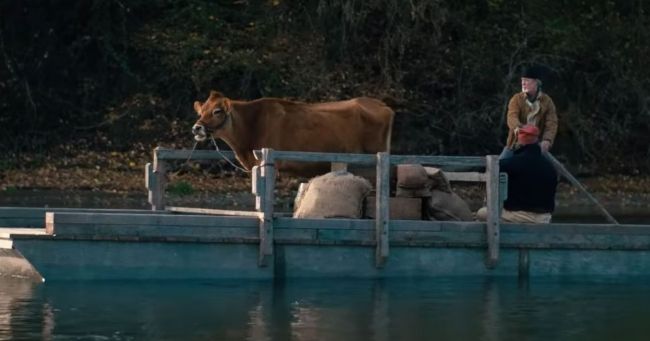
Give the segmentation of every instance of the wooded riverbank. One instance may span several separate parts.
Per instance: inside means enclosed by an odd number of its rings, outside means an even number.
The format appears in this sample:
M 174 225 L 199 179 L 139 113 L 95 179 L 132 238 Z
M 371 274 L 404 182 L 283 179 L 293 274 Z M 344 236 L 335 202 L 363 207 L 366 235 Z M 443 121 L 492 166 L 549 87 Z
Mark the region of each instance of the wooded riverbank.
M 500 152 L 506 139 L 505 107 L 511 95 L 519 91 L 520 68 L 533 63 L 548 69 L 542 88 L 554 99 L 560 122 L 558 137 L 552 152 L 573 169 L 592 174 L 646 174 L 650 169 L 650 137 L 645 130 L 650 124 L 650 68 L 646 60 L 650 46 L 649 17 L 645 2 L 597 0 L 584 2 L 534 0 L 526 1 L 423 0 L 321 1 L 191 1 L 157 0 L 153 1 L 48 3 L 11 1 L 0 3 L 0 91 L 7 96 L 0 97 L 0 170 L 8 168 L 25 153 L 49 153 L 65 158 L 65 146 L 71 145 L 93 151 L 127 153 L 135 149 L 149 151 L 157 145 L 187 141 L 195 116 L 191 103 L 205 99 L 212 88 L 234 99 L 252 99 L 267 96 L 314 102 L 369 96 L 385 100 L 396 112 L 392 152 L 400 154 L 446 155 L 482 155 Z

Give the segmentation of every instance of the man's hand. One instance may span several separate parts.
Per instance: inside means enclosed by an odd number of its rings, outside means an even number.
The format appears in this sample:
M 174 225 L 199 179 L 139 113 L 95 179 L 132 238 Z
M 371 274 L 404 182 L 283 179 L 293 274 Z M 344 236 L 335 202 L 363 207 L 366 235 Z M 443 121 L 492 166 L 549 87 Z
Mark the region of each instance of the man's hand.
M 550 141 L 546 140 L 543 140 L 540 144 L 540 146 L 542 150 L 542 152 L 548 152 L 551 146 L 551 145 Z

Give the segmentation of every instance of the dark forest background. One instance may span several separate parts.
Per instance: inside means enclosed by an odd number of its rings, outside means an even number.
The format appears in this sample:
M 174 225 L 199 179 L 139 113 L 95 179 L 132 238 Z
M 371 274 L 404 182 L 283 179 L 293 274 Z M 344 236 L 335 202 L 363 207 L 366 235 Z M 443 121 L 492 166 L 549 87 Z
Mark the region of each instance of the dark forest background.
M 270 96 L 309 101 L 335 100 L 364 95 L 382 98 L 397 111 L 392 152 L 403 154 L 478 155 L 499 153 L 506 138 L 505 108 L 511 95 L 519 90 L 519 71 L 524 64 L 539 64 L 548 69 L 543 86 L 557 104 L 561 128 L 553 152 L 567 162 L 590 172 L 633 174 L 650 171 L 650 38 L 648 6 L 644 0 L 306 0 L 302 1 L 282 0 L 135 0 L 35 1 L 1 0 L 0 7 L 0 166 L 9 167 L 24 154 L 61 152 L 149 150 L 157 145 L 189 148 L 194 144 L 189 130 L 194 121 L 193 100 L 204 100 L 212 88 L 238 100 Z

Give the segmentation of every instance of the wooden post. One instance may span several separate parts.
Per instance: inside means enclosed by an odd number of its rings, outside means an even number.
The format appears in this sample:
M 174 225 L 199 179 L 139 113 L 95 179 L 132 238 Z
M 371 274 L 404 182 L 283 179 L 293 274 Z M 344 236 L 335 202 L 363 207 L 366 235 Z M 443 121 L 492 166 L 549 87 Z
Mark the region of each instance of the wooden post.
M 508 174 L 506 173 L 499 173 L 499 198 L 500 210 L 501 208 L 502 210 L 504 201 L 508 198 Z
M 270 264 L 273 253 L 273 215 L 274 197 L 275 175 L 275 170 L 273 154 L 273 149 L 263 148 L 262 151 L 261 176 L 263 180 L 261 184 L 264 189 L 261 204 L 262 213 L 260 221 L 259 236 L 260 236 L 259 259 L 258 263 L 260 267 L 265 267 Z
M 251 181 L 251 191 L 255 196 L 255 208 L 259 213 L 263 212 L 264 208 L 264 202 L 265 184 L 261 169 L 263 169 L 259 166 L 253 166 L 251 173 L 252 176 Z
M 501 204 L 499 196 L 499 185 L 500 181 L 498 156 L 489 154 L 486 158 L 486 169 L 487 177 L 486 181 L 487 199 L 487 216 L 486 237 L 488 246 L 486 262 L 486 267 L 490 269 L 496 267 L 498 261 L 499 255 L 500 227 Z
M 348 170 L 348 166 L 347 163 L 339 162 L 332 162 L 331 165 L 331 171 L 346 171 Z
M 376 168 L 377 172 L 376 183 L 376 216 L 375 220 L 376 236 L 376 266 L 380 268 L 384 266 L 389 255 L 389 222 L 390 170 L 390 154 L 386 152 L 377 153 L 377 161 Z
M 562 175 L 581 191 L 585 194 L 590 201 L 595 204 L 598 209 L 603 213 L 608 222 L 618 225 L 618 221 L 605 209 L 595 197 L 591 195 L 583 185 L 566 169 L 563 164 L 556 159 L 550 152 L 544 153 L 544 154 L 551 162 L 554 166 L 558 173 Z
M 147 190 L 148 196 L 148 203 L 153 206 L 153 199 L 155 195 L 154 193 L 155 185 L 155 176 L 153 172 L 153 168 L 152 163 L 146 163 L 145 168 L 145 186 Z
M 153 211 L 165 210 L 165 200 L 164 196 L 166 184 L 166 170 L 167 166 L 165 161 L 158 158 L 158 153 L 159 147 L 154 149 L 153 158 L 153 168 L 152 172 L 150 166 L 146 169 L 147 180 L 147 184 L 149 187 L 149 197 L 148 199 Z

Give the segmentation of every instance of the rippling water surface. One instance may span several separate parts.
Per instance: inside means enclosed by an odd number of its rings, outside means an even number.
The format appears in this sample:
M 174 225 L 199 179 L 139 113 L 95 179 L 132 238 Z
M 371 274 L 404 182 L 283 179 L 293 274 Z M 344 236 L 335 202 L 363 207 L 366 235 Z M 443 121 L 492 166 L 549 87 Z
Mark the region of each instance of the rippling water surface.
M 640 279 L 580 279 L 516 281 L 518 279 L 454 278 L 456 279 L 387 281 L 334 280 L 296 280 L 283 283 L 259 282 L 56 282 L 35 285 L 15 280 L 0 280 L 0 340 L 348 340 L 650 340 L 650 283 Z

